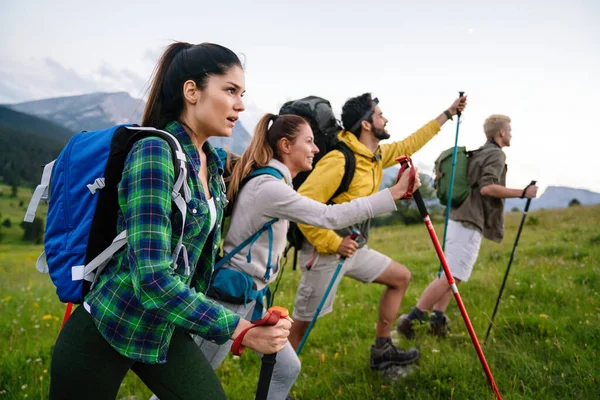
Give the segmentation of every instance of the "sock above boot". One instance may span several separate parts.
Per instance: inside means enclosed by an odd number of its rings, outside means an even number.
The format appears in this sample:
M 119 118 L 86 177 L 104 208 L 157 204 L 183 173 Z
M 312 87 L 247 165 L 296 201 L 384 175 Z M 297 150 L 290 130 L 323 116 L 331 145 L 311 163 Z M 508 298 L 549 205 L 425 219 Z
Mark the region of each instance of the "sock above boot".
M 425 312 L 420 310 L 416 307 L 413 307 L 411 311 L 408 315 L 407 318 L 412 321 L 418 319 L 418 320 L 422 320 L 425 314 Z
M 446 319 L 445 315 L 442 311 L 436 310 L 432 310 L 431 320 L 434 321 L 442 323 L 444 323 Z
M 387 344 L 387 343 L 391 343 L 391 337 L 376 337 L 375 340 L 375 348 L 380 348 Z

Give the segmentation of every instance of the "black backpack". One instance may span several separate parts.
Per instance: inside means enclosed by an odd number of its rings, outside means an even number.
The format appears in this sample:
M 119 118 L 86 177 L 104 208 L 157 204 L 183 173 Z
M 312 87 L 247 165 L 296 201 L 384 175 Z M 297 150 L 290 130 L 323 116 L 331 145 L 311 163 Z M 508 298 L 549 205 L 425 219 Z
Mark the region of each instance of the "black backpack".
M 313 168 L 324 155 L 333 150 L 340 150 L 345 158 L 345 171 L 340 185 L 327 203 L 331 203 L 331 200 L 348 190 L 354 176 L 356 165 L 356 160 L 353 151 L 336 137 L 342 128 L 336 119 L 329 101 L 316 96 L 309 96 L 301 99 L 286 102 L 279 111 L 279 115 L 292 114 L 305 118 L 309 123 L 313 131 L 315 144 L 319 149 L 313 160 Z M 295 223 L 291 223 L 287 235 L 289 244 L 288 248 L 295 247 L 293 268 L 296 269 L 297 253 L 302 244 L 304 237 Z M 293 185 L 296 190 L 302 185 L 312 171 L 300 172 L 293 180 Z

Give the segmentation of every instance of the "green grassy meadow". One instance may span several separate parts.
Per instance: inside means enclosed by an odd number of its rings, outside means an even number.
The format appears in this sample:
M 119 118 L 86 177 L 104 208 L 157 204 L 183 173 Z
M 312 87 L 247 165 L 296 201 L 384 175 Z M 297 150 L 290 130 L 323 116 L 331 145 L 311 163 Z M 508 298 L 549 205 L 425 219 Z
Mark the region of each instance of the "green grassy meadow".
M 600 206 L 531 212 L 528 217 L 489 341 L 483 349 L 503 399 L 600 399 Z M 417 346 L 421 352 L 420 365 L 404 378 L 392 379 L 369 369 L 369 347 L 373 343 L 379 298 L 384 288 L 375 284 L 367 285 L 345 278 L 340 286 L 333 313 L 319 320 L 302 354 L 302 372 L 291 394 L 297 399 L 494 399 L 456 304 L 452 303 L 448 310 L 453 334 L 444 341 L 428 335 L 426 325 L 419 326 L 417 338 L 410 342 L 394 334 L 394 338 L 402 347 Z M 0 185 L 0 212 L 13 223 L 11 228 L 2 227 L 3 237 L 0 248 L 0 399 L 42 399 L 47 397 L 51 352 L 64 312 L 64 305 L 57 300 L 50 278 L 35 271 L 35 262 L 43 246 L 22 243 L 20 224 L 32 191 L 21 189 L 16 199 L 9 196 L 11 188 Z M 458 288 L 479 338 L 483 340 L 513 245 L 521 213 L 508 213 L 505 240 L 501 246 L 485 240 L 471 280 Z M 425 227 L 421 225 L 407 227 L 399 225 L 372 231 L 370 246 L 409 266 L 414 276 L 399 312 L 408 312 L 437 271 L 439 263 Z M 230 399 L 253 399 L 261 362 L 252 352 L 246 352 L 241 358 L 228 357 L 217 372 Z M 287 267 L 275 303 L 292 309 L 294 295 L 301 273 Z M 130 372 L 121 388 L 118 399 L 148 399 L 151 394 L 134 374 Z M 437 222 L 436 230 L 440 236 L 444 226 Z

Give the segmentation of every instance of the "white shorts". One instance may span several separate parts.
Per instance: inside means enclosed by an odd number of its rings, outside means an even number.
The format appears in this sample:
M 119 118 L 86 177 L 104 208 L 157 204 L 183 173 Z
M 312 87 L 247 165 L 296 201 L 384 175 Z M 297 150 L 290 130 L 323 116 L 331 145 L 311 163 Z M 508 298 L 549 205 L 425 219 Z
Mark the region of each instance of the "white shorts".
M 464 282 L 468 281 L 479 253 L 482 239 L 482 232 L 478 229 L 470 224 L 457 221 L 449 220 L 448 223 L 447 236 L 445 248 L 445 255 L 451 272 L 454 278 Z
M 338 254 L 322 254 L 314 252 L 314 247 L 305 242 L 300 257 L 300 264 L 302 272 L 302 277 L 296 295 L 292 318 L 303 321 L 311 321 L 340 262 Z M 359 281 L 367 283 L 375 281 L 391 265 L 392 259 L 372 249 L 365 245 L 343 263 L 342 268 L 319 314 L 321 316 L 332 312 L 336 291 L 343 276 L 347 276 Z M 312 260 L 312 265 L 310 269 L 306 267 Z

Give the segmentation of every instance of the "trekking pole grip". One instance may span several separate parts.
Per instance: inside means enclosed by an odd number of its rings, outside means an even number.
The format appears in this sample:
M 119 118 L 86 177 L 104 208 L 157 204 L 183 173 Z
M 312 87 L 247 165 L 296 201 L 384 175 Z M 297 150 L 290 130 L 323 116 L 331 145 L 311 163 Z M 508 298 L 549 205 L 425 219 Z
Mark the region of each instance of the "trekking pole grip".
M 422 197 L 420 193 L 419 189 L 413 191 L 410 187 L 409 190 L 410 196 L 404 198 L 414 198 L 420 213 L 424 219 L 428 214 L 428 212 Z M 399 173 L 397 177 L 397 181 L 400 179 L 401 175 L 406 169 L 410 168 L 409 173 L 416 175 L 416 171 L 412 168 L 414 167 L 411 158 L 408 156 L 401 156 L 396 159 L 399 163 L 401 167 Z
M 525 209 L 524 208 L 525 213 L 527 213 L 529 209 L 530 205 L 532 199 L 530 198 L 531 199 L 527 199 Z M 525 196 L 526 191 L 528 187 L 535 185 L 536 185 L 537 181 L 536 180 L 532 180 L 530 184 L 524 189 L 523 196 Z
M 465 92 L 463 91 L 459 91 L 459 97 L 463 97 Z M 460 117 L 461 115 L 461 113 L 458 109 L 457 111 L 457 116 Z
M 413 193 L 413 197 L 416 203 L 422 218 L 426 218 L 428 215 L 428 211 L 419 190 L 418 189 Z
M 286 308 L 278 306 L 274 306 L 269 308 L 266 314 L 259 320 L 251 321 L 253 325 L 243 330 L 233 342 L 231 348 L 232 353 L 237 356 L 241 356 L 245 350 L 245 346 L 242 345 L 243 338 L 249 330 L 258 326 L 272 326 L 277 324 L 281 318 L 285 318 L 289 316 L 289 312 Z

